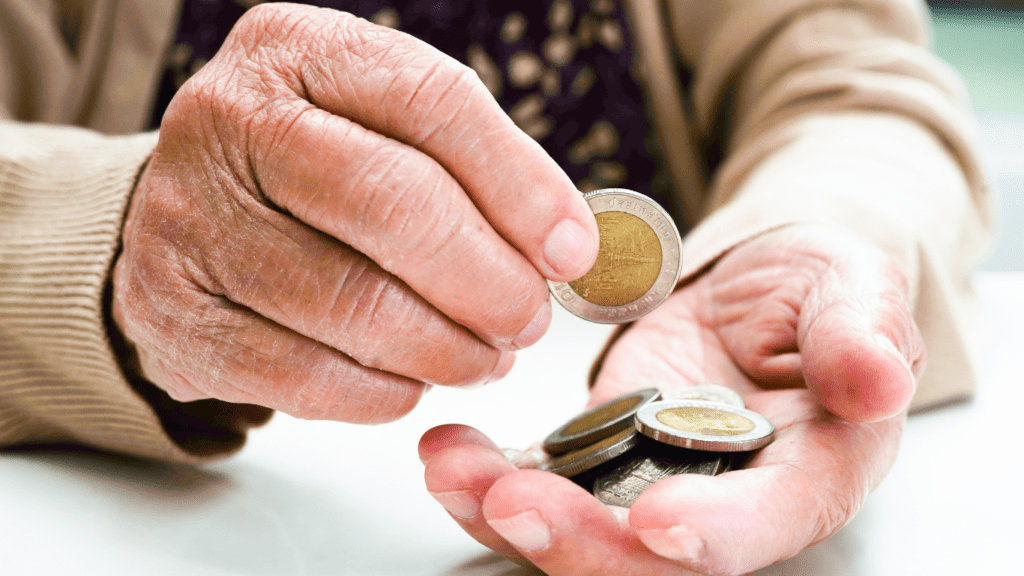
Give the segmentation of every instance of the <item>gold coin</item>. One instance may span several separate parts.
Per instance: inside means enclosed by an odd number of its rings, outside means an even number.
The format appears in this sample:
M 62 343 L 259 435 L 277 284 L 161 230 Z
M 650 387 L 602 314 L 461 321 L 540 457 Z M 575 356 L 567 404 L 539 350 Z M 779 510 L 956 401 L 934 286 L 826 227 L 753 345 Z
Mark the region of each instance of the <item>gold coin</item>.
M 733 405 L 702 400 L 687 399 L 653 402 L 638 410 L 635 417 L 635 426 L 643 435 L 663 443 L 690 449 L 721 452 L 741 452 L 755 450 L 769 444 L 774 437 L 774 427 L 768 419 L 753 411 Z
M 636 216 L 623 212 L 610 211 L 596 214 L 600 243 L 599 251 L 595 264 L 585 276 L 569 284 L 576 293 L 589 302 L 603 306 L 620 306 L 637 300 L 650 289 L 658 278 L 662 265 L 661 242 L 651 226 Z
M 545 450 L 552 455 L 561 454 L 584 447 L 622 430 L 634 428 L 635 414 L 642 406 L 659 399 L 661 395 L 658 389 L 652 387 L 629 393 L 594 407 L 576 416 L 548 435 L 543 444 Z
M 686 406 L 684 407 L 670 408 L 658 412 L 656 416 L 657 420 L 669 427 L 685 432 L 713 436 L 732 436 L 744 434 L 754 430 L 755 424 L 750 420 L 738 414 L 712 408 Z
M 645 399 L 636 395 L 630 395 L 599 407 L 591 412 L 586 413 L 566 426 L 560 432 L 566 436 L 575 435 L 602 424 L 634 408 Z
M 573 314 L 586 320 L 602 323 L 624 323 L 638 319 L 660 305 L 674 291 L 681 269 L 682 246 L 680 236 L 669 214 L 651 199 L 630 190 L 612 188 L 588 192 L 583 196 L 594 213 L 600 236 L 599 252 L 594 266 L 585 276 L 571 283 L 548 280 L 550 290 L 560 304 Z

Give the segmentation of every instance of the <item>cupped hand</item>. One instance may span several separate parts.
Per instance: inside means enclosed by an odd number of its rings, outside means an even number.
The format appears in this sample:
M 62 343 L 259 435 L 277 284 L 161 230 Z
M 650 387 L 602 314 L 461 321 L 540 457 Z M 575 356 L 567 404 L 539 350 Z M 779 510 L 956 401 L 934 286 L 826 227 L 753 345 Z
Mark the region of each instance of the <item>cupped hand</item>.
M 582 276 L 597 255 L 597 231 L 593 216 L 572 183 L 538 145 L 513 125 L 471 70 L 413 38 L 337 11 L 274 3 L 251 9 L 238 23 L 216 56 L 178 92 L 162 120 L 159 143 L 134 192 L 114 273 L 112 316 L 137 354 L 143 375 L 180 401 L 210 398 L 263 405 L 302 417 L 361 422 L 389 421 L 411 410 L 428 384 L 464 385 L 500 379 L 511 367 L 516 349 L 535 343 L 547 328 L 551 311 L 544 279 L 565 280 Z
M 871 491 L 879 484 L 896 457 L 908 405 L 924 362 L 924 348 L 908 308 L 908 287 L 900 270 L 881 252 L 856 238 L 823 228 L 792 226 L 755 238 L 724 255 L 709 272 L 676 291 L 661 307 L 636 323 L 609 350 L 592 390 L 591 406 L 636 389 L 655 385 L 665 391 L 706 382 L 728 385 L 743 394 L 748 407 L 768 417 L 776 426 L 776 440 L 755 454 L 745 467 L 716 477 L 681 475 L 662 480 L 643 493 L 629 510 L 607 506 L 569 480 L 539 470 L 517 470 L 481 432 L 462 426 L 444 426 L 429 430 L 419 442 L 428 489 L 473 538 L 512 559 L 530 562 L 552 575 L 741 574 L 787 558 L 835 533 L 853 517 Z

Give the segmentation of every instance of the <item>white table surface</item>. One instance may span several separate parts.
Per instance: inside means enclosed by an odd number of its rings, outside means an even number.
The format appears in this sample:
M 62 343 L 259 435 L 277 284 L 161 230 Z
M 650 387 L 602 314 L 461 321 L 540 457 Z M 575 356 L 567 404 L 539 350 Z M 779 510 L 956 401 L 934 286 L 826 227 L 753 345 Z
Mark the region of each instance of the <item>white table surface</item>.
M 59 451 L 0 453 L 0 574 L 308 575 L 430 575 L 465 576 L 534 574 L 491 553 L 464 534 L 423 489 L 422 468 L 414 450 L 421 432 L 439 423 L 460 422 L 476 426 L 505 446 L 524 446 L 544 435 L 580 409 L 585 399 L 584 380 L 590 361 L 609 329 L 579 321 L 558 309 L 550 332 L 538 345 L 523 352 L 508 379 L 474 391 L 434 390 L 407 419 L 377 427 L 300 421 L 281 415 L 252 435 L 248 446 L 238 457 L 203 469 L 176 467 L 100 454 Z M 1019 470 L 1024 390 L 1017 361 L 1024 356 L 1024 273 L 983 273 L 976 282 L 986 310 L 989 337 L 980 391 L 973 402 L 910 418 L 897 465 L 854 521 L 835 537 L 759 574 L 837 575 L 970 574 L 1018 574 L 1024 507 Z

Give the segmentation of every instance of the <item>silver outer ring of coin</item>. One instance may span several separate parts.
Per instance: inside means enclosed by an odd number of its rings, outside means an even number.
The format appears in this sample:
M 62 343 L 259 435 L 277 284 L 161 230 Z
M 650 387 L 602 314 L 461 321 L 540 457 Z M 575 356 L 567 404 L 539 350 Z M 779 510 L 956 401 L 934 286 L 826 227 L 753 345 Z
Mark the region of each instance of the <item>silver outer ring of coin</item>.
M 662 399 L 666 401 L 679 400 L 701 400 L 728 404 L 742 408 L 745 408 L 745 404 L 741 396 L 735 391 L 729 388 L 723 386 L 712 384 L 702 384 L 681 388 L 665 394 Z
M 586 320 L 598 323 L 617 324 L 629 322 L 643 316 L 655 308 L 672 293 L 678 281 L 682 263 L 682 244 L 681 237 L 672 219 L 665 210 L 652 199 L 633 191 L 616 188 L 607 188 L 585 193 L 584 197 L 595 215 L 610 211 L 623 212 L 638 217 L 649 225 L 659 238 L 662 251 L 662 267 L 657 279 L 644 295 L 629 303 L 617 306 L 603 306 L 589 302 L 576 293 L 568 283 L 548 281 L 549 289 L 556 300 L 571 313 Z
M 634 427 L 634 417 L 636 412 L 645 405 L 661 398 L 661 392 L 656 388 L 646 388 L 620 396 L 592 408 L 574 417 L 547 436 L 543 442 L 544 449 L 550 454 L 556 455 L 565 453 L 585 447 L 620 431 Z M 608 407 L 633 397 L 637 397 L 637 403 L 625 411 L 614 414 L 612 418 L 606 419 L 574 434 L 570 434 L 565 431 L 572 427 L 580 421 L 593 415 Z
M 753 411 L 723 403 L 718 403 L 696 400 L 656 401 L 647 405 L 636 413 L 635 426 L 641 434 L 670 445 L 698 450 L 726 452 L 740 452 L 758 449 L 770 443 L 774 435 L 774 425 L 765 417 Z M 656 416 L 662 410 L 685 407 L 702 408 L 711 408 L 739 415 L 751 421 L 754 425 L 754 429 L 747 433 L 729 436 L 715 436 L 683 431 L 668 426 L 659 421 Z
M 626 429 L 596 443 L 562 455 L 554 459 L 548 463 L 546 470 L 564 477 L 569 478 L 593 468 L 627 452 L 636 446 L 639 440 L 639 435 L 636 429 Z

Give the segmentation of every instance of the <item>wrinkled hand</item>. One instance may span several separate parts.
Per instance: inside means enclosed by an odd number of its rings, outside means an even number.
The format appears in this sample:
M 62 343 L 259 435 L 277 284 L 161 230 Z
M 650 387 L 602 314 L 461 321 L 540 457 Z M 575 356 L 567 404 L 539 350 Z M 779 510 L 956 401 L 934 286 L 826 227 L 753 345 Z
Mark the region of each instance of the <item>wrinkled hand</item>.
M 879 484 L 895 459 L 909 401 L 923 365 L 924 346 L 909 313 L 905 278 L 881 252 L 856 239 L 815 227 L 788 227 L 760 237 L 730 251 L 704 276 L 675 292 L 660 308 L 639 321 L 612 346 L 592 391 L 590 407 L 640 387 L 659 386 L 663 391 L 704 382 L 726 384 L 742 393 L 748 407 L 768 417 L 777 427 L 775 442 L 755 454 L 745 469 L 713 477 L 682 475 L 662 480 L 643 493 L 629 510 L 606 506 L 570 481 L 546 472 L 515 469 L 488 438 L 466 426 L 444 426 L 428 431 L 420 441 L 420 456 L 426 463 L 426 487 L 474 539 L 511 558 L 529 561 L 553 575 L 616 574 L 744 573 L 789 557 L 834 533 L 853 517 L 870 491 Z
M 275 4 L 256 7 L 241 19 L 215 58 L 178 92 L 162 121 L 159 143 L 134 193 L 114 274 L 113 317 L 137 352 L 143 375 L 181 401 L 209 398 L 264 405 L 302 417 L 373 423 L 397 418 L 414 407 L 426 384 L 463 385 L 499 379 L 511 368 L 515 350 L 539 340 L 551 317 L 544 277 L 562 281 L 583 275 L 596 257 L 597 231 L 593 216 L 571 182 L 535 142 L 515 128 L 471 70 L 411 37 L 332 10 Z

